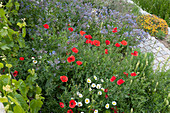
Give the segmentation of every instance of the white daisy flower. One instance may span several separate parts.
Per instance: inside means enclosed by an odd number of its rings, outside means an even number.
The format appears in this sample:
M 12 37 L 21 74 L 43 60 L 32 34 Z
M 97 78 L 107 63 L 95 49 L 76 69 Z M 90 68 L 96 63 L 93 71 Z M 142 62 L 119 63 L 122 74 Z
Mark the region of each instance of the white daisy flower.
M 106 110 L 107 109 L 109 108 L 109 104 L 107 103 L 105 106 Z
M 90 101 L 87 97 L 85 100 L 86 105 L 87 104 L 91 102 Z
M 33 56 L 32 59 L 35 59 Z
M 84 96 L 80 93 L 79 92 L 79 97 L 82 98 Z
M 97 78 L 94 74 L 94 79 L 97 80 Z
M 104 91 L 104 88 L 101 88 L 102 91 Z
M 102 92 L 100 91 L 99 90 L 98 95 L 102 95 Z
M 80 112 L 83 113 L 85 112 Z
M 38 62 L 35 60 L 33 60 L 33 63 L 36 64 Z
M 91 83 L 91 81 L 88 77 L 87 82 L 87 83 Z
M 112 101 L 112 104 L 115 105 L 117 104 L 116 101 Z
M 79 95 L 79 92 L 77 92 L 77 95 Z
M 74 100 L 73 96 L 72 98 L 71 96 L 71 100 Z
M 78 107 L 81 107 L 83 105 L 82 102 L 78 102 Z
M 95 110 L 94 113 L 98 113 L 98 110 Z
M 101 82 L 104 82 L 103 78 L 102 80 L 101 78 Z
M 95 88 L 100 89 L 101 88 L 101 84 L 97 84 L 97 87 Z
M 92 91 L 92 88 L 89 88 L 89 91 Z
M 39 56 L 39 59 L 42 59 L 42 56 Z
M 96 87 L 96 84 L 94 83 L 92 83 L 91 87 L 94 88 Z

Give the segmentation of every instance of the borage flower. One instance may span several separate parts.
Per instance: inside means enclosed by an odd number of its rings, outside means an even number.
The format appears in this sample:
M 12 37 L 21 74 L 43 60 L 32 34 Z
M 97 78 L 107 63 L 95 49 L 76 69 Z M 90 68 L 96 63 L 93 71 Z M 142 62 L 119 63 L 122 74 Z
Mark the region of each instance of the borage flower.
M 67 61 L 70 63 L 75 61 L 75 58 L 72 54 L 71 56 L 67 58 Z
M 75 100 L 71 100 L 69 103 L 69 107 L 72 108 L 73 108 L 77 105 L 76 104 Z

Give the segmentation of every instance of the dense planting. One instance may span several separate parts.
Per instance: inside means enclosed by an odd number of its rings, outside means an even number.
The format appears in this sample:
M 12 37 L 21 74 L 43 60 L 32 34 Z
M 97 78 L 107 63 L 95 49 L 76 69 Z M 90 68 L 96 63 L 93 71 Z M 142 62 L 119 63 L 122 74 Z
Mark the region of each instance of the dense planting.
M 26 29 L 27 33 L 25 39 L 25 47 L 19 48 L 15 55 L 2 51 L 1 56 L 3 56 L 1 61 L 0 66 L 2 76 L 12 79 L 12 81 L 16 82 L 16 86 L 11 84 L 11 81 L 1 85 L 0 90 L 2 94 L 0 101 L 6 106 L 7 102 L 11 107 L 6 107 L 6 110 L 17 113 L 16 109 L 20 107 L 26 112 L 37 113 L 38 111 L 44 113 L 84 113 L 101 113 L 109 113 L 113 112 L 118 113 L 123 113 L 133 112 L 137 113 L 142 112 L 163 112 L 167 111 L 169 106 L 168 95 L 168 82 L 167 77 L 170 71 L 164 72 L 156 71 L 154 74 L 152 67 L 154 58 L 152 53 L 141 53 L 139 48 L 134 49 L 134 47 L 146 37 L 147 39 L 147 33 L 142 29 L 140 27 L 136 21 L 138 17 L 131 12 L 117 11 L 118 6 L 110 7 L 112 3 L 103 5 L 98 2 L 87 0 L 48 0 L 44 1 L 24 0 L 17 0 L 20 5 L 18 16 L 16 17 L 11 14 L 15 21 L 19 21 L 19 18 L 27 18 L 22 22 L 26 22 Z M 14 29 L 17 23 L 14 21 L 10 27 Z M 15 98 L 15 94 L 23 96 L 21 97 Z M 8 98 L 2 101 L 4 96 Z M 24 86 L 19 82 L 23 81 Z M 10 98 L 11 96 L 16 99 L 14 100 Z M 123 2 L 118 7 L 122 7 Z M 5 94 L 9 91 L 9 96 Z M 3 53 L 6 57 L 6 61 L 4 58 Z M 20 102 L 21 98 L 25 101 Z M 24 93 L 22 89 L 26 89 Z M 114 2 L 118 4 L 117 0 Z M 14 102 L 12 105 L 10 101 Z M 4 83 L 3 79 L 1 82 Z M 19 102 L 18 104 L 15 100 Z

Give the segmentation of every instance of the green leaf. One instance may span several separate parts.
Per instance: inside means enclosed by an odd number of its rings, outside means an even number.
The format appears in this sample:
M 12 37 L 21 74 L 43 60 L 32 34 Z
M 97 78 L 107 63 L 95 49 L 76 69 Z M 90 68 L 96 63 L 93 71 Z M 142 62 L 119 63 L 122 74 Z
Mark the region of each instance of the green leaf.
M 19 82 L 19 89 L 21 92 L 21 93 L 24 97 L 25 98 L 27 99 L 27 94 L 29 89 L 30 88 L 26 87 L 26 85 L 24 81 L 20 79 Z
M 1 29 L 0 31 L 0 35 L 3 37 L 7 36 L 8 35 L 8 31 L 5 29 Z
M 13 66 L 10 64 L 6 64 L 6 67 L 11 68 Z
M 0 69 L 4 67 L 3 63 L 0 63 Z
M 9 80 L 10 80 L 10 77 L 7 75 L 3 75 L 1 76 L 0 77 L 0 91 L 3 92 L 3 91 L 2 87 L 7 85 Z
M 26 35 L 26 28 L 24 28 L 26 27 L 22 28 L 22 36 L 25 37 Z
M 31 113 L 38 113 L 38 112 L 42 106 L 43 104 L 43 102 L 39 99 L 37 100 L 33 99 L 32 101 L 31 99 L 30 106 Z
M 1 99 L 0 97 L 0 101 L 1 103 L 8 102 L 8 101 L 7 97 L 2 97 Z
M 21 36 L 18 40 L 19 44 L 21 48 L 25 47 L 25 41 Z
M 14 107 L 14 113 L 25 113 L 21 106 L 17 105 Z
M 15 113 L 13 111 L 9 111 L 6 113 Z
M 19 22 L 16 24 L 21 28 L 22 28 L 22 24 Z
M 18 101 L 24 110 L 27 111 L 28 110 L 28 106 L 26 102 L 23 97 L 19 94 L 15 94 L 15 97 Z
M 16 105 L 20 105 L 18 101 L 12 97 L 8 95 L 8 99 L 9 97 L 13 103 L 14 102 Z
M 16 10 L 19 10 L 20 5 L 17 0 L 15 3 Z

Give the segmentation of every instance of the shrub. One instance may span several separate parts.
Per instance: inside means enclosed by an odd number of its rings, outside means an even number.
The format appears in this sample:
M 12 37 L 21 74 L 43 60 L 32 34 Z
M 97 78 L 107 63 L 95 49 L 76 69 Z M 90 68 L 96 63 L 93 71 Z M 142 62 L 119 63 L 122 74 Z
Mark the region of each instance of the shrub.
M 156 32 L 157 34 L 160 30 L 161 31 L 165 34 L 167 35 L 168 33 L 168 26 L 165 20 L 162 19 L 154 15 L 141 15 L 143 16 L 139 16 L 136 21 L 137 21 L 138 25 L 142 28 L 147 32 L 149 32 L 151 36 L 156 36 L 157 38 Z

